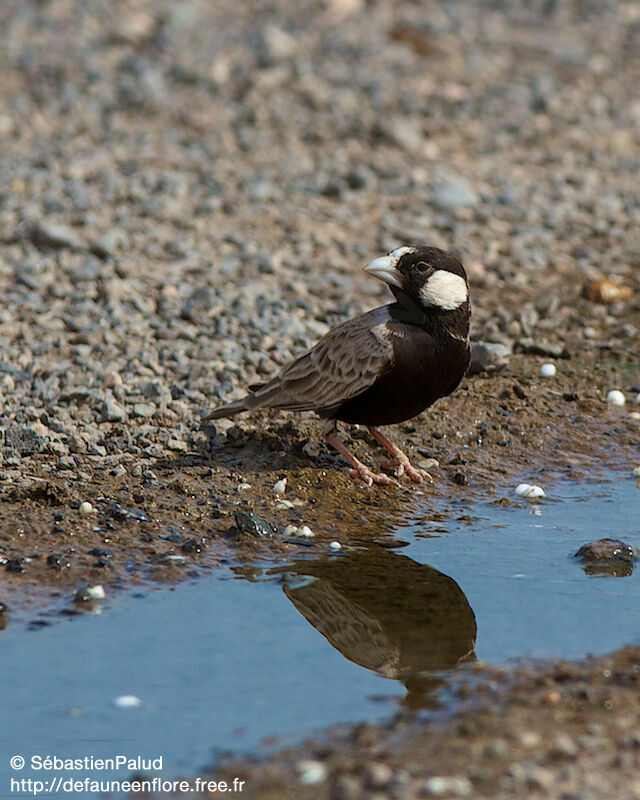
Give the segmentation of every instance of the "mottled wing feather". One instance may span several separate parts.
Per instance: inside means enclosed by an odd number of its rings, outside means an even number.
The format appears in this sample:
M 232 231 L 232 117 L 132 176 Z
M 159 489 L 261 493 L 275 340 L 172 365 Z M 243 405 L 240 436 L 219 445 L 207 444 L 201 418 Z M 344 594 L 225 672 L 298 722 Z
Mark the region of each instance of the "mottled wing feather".
M 330 331 L 311 349 L 283 369 L 280 374 L 256 390 L 246 401 L 247 408 L 278 408 L 296 411 L 329 408 L 358 395 L 368 388 L 392 366 L 393 352 L 389 330 L 384 327 L 389 320 L 386 309 L 377 309 L 340 325 Z

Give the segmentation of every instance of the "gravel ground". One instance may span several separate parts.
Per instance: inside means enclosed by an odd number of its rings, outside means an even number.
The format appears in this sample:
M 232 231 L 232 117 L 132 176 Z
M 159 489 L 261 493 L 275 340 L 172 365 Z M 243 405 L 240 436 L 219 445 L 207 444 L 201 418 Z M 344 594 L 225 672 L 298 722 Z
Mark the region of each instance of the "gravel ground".
M 640 3 L 632 2 L 435 3 L 350 0 L 246 2 L 187 0 L 3 0 L 0 9 L 0 551 L 3 599 L 12 607 L 99 581 L 107 586 L 147 577 L 174 579 L 232 558 L 287 557 L 298 547 L 280 536 L 287 524 L 312 526 L 316 548 L 391 531 L 408 506 L 425 501 L 409 488 L 371 491 L 347 481 L 312 417 L 260 416 L 222 422 L 205 434 L 198 421 L 213 405 L 237 397 L 245 384 L 270 376 L 336 322 L 389 299 L 383 287 L 361 274 L 366 261 L 400 244 L 423 241 L 459 251 L 471 277 L 476 374 L 433 411 L 390 432 L 419 460 L 437 459 L 428 493 L 441 498 L 498 495 L 520 475 L 542 481 L 638 463 L 640 302 L 640 99 Z M 371 462 L 372 442 L 355 430 L 350 443 Z M 273 484 L 286 475 L 288 504 L 274 500 Z M 612 388 L 626 394 L 627 406 L 614 407 L 605 399 Z M 557 364 L 556 377 L 540 377 L 543 362 Z

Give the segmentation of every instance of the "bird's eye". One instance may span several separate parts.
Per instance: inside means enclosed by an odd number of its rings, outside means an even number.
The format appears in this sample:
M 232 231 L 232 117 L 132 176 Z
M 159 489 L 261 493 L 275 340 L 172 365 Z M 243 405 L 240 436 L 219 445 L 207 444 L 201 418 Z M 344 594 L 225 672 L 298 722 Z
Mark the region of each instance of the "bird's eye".
M 422 261 L 421 261 L 416 264 L 416 268 L 418 272 L 423 273 L 429 270 L 429 266 L 426 262 Z

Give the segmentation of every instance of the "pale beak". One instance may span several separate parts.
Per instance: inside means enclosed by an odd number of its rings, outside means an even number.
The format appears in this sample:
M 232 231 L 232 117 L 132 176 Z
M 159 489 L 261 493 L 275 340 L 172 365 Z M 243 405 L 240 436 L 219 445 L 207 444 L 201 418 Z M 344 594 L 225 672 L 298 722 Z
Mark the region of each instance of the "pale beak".
M 364 267 L 364 271 L 391 286 L 402 288 L 402 275 L 396 267 L 398 259 L 391 255 L 386 255 L 372 260 L 368 265 Z

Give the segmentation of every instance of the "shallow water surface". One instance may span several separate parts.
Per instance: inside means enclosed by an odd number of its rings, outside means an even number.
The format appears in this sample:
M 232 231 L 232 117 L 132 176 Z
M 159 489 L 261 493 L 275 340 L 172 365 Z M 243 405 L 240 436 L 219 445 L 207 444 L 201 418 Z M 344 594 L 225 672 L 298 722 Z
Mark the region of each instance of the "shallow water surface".
M 36 631 L 15 623 L 0 632 L 0 669 L 3 699 L 0 705 L 0 797 L 16 797 L 8 791 L 10 777 L 43 778 L 28 767 L 16 773 L 8 767 L 8 756 L 37 754 L 69 757 L 129 755 L 163 759 L 163 778 L 194 773 L 213 762 L 220 750 L 255 751 L 267 736 L 278 736 L 277 744 L 292 743 L 331 723 L 381 720 L 401 705 L 426 709 L 446 701 L 438 690 L 457 666 L 477 659 L 494 663 L 533 656 L 580 657 L 640 641 L 637 609 L 640 599 L 640 572 L 621 577 L 587 576 L 572 554 L 585 542 L 603 537 L 620 538 L 640 548 L 640 492 L 631 480 L 614 476 L 611 481 L 577 486 L 558 483 L 545 503 L 481 504 L 443 509 L 445 520 L 435 523 L 417 511 L 411 524 L 395 533 L 410 544 L 399 549 L 377 546 L 330 555 L 301 548 L 301 557 L 282 569 L 264 565 L 260 579 L 252 583 L 226 574 L 132 596 L 124 593 L 107 601 L 101 614 L 63 619 Z M 118 708 L 113 701 L 120 695 L 134 695 L 142 701 L 138 708 Z M 73 776 L 103 778 L 108 774 L 84 769 Z

